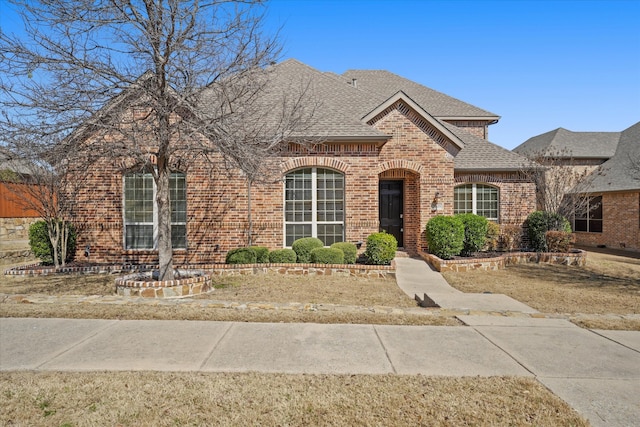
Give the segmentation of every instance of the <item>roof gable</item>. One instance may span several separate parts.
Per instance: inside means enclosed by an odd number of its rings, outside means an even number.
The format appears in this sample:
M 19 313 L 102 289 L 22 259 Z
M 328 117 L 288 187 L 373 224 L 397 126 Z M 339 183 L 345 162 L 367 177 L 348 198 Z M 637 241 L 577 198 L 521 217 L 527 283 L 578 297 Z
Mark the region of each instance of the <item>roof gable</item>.
M 455 151 L 455 154 L 464 147 L 464 142 L 437 120 L 427 112 L 404 92 L 400 91 L 395 94 L 379 105 L 363 117 L 363 121 L 372 124 L 387 114 L 390 109 L 397 109 L 407 116 L 411 115 L 407 107 L 417 114 L 418 117 L 411 117 L 413 122 L 424 132 L 428 134 L 440 145 L 444 147 L 448 151 Z M 455 149 L 451 150 L 448 143 L 439 136 L 444 136 L 447 140 L 454 144 Z M 435 134 L 431 129 L 435 129 L 440 135 Z

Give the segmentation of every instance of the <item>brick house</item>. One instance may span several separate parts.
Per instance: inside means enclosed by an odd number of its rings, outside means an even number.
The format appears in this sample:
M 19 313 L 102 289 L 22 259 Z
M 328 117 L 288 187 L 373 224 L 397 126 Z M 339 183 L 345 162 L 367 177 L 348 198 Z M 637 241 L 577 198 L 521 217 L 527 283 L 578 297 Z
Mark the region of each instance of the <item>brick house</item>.
M 308 236 L 320 237 L 326 245 L 339 241 L 364 242 L 369 234 L 383 229 L 397 237 L 400 246 L 412 255 L 426 247 L 424 232 L 426 222 L 435 215 L 474 212 L 500 224 L 520 224 L 535 207 L 535 187 L 518 172 L 526 161 L 523 157 L 488 141 L 488 128 L 500 119 L 496 115 L 386 71 L 350 70 L 341 75 L 319 71 L 295 60 L 288 60 L 274 66 L 270 84 L 275 92 L 284 91 L 297 81 L 309 82 L 319 106 L 318 118 L 308 130 L 309 136 L 322 136 L 322 143 L 310 147 L 291 143 L 280 155 L 271 176 L 254 185 L 251 197 L 252 243 L 273 249 L 290 246 L 295 239 Z M 74 219 L 78 232 L 78 257 L 90 244 L 92 260 L 100 262 L 153 262 L 158 259 L 154 247 L 155 223 L 152 179 L 149 175 L 123 168 L 121 160 L 104 159 L 87 172 L 85 190 L 78 192 Z M 240 172 L 224 170 L 195 159 L 171 177 L 172 188 L 174 261 L 178 264 L 222 262 L 228 250 L 245 245 L 249 229 L 247 219 L 247 181 Z
M 589 246 L 599 246 L 640 251 L 640 172 L 631 167 L 633 162 L 640 162 L 640 121 L 621 132 L 574 132 L 561 128 L 533 137 L 513 150 L 523 155 L 534 152 L 540 153 L 546 150 L 555 153 L 565 153 L 565 161 L 572 167 L 590 172 L 591 176 L 588 181 L 589 208 L 574 214 L 571 220 L 578 244 Z

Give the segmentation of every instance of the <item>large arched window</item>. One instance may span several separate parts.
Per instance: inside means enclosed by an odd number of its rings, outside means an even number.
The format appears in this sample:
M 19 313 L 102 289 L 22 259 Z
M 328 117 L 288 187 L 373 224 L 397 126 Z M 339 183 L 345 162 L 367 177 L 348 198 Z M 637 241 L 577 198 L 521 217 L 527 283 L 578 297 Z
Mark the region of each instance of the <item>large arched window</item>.
M 152 174 L 141 172 L 137 173 L 131 173 L 124 176 L 123 208 L 124 222 L 124 249 L 157 249 L 158 226 L 157 207 L 155 201 L 155 194 L 156 190 Z M 186 248 L 186 178 L 184 173 L 172 173 L 170 177 L 170 191 L 172 231 L 171 236 L 173 248 Z
M 315 168 L 305 168 L 288 173 L 285 178 L 285 246 L 291 246 L 294 241 L 303 237 L 317 237 L 327 246 L 344 240 L 344 175 L 339 172 L 327 169 Z
M 488 185 L 472 183 L 458 186 L 454 188 L 454 214 L 463 213 L 471 213 L 483 216 L 492 221 L 498 221 L 499 192 L 498 188 Z

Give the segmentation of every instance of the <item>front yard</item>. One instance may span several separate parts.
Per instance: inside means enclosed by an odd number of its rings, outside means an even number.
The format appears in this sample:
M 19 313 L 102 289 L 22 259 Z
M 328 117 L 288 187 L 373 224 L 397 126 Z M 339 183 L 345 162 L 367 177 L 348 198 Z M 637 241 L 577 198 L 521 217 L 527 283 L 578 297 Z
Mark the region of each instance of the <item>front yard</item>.
M 163 425 L 202 424 L 233 425 L 245 424 L 278 425 L 426 425 L 496 425 L 587 426 L 587 422 L 566 404 L 532 378 L 442 378 L 389 375 L 298 375 L 243 373 L 192 373 L 114 372 L 103 373 L 3 372 L 0 376 L 0 424 L 57 425 Z M 68 295 L 114 295 L 114 275 L 67 275 L 32 277 L 0 277 L 0 317 L 14 316 L 131 319 L 175 319 L 292 322 L 419 324 L 447 325 L 460 324 L 450 315 L 438 315 L 436 310 L 415 308 L 415 302 L 400 291 L 393 280 L 324 276 L 316 277 L 267 275 L 214 278 L 215 292 L 178 304 L 159 304 L 153 300 L 142 303 L 97 304 L 68 302 Z M 640 260 L 590 252 L 586 268 L 546 265 L 521 265 L 494 272 L 446 273 L 446 280 L 463 291 L 505 293 L 545 313 L 575 316 L 584 313 L 596 316 L 597 327 L 640 329 L 640 322 L 597 317 L 606 314 L 640 314 Z M 344 310 L 288 311 L 268 309 L 223 309 L 200 305 L 208 299 L 271 304 L 297 302 L 302 304 L 335 305 Z M 58 304 L 18 304 L 14 296 L 20 294 L 60 295 Z M 397 312 L 383 314 L 375 310 L 377 306 L 396 307 Z M 435 312 L 430 315 L 411 314 L 414 310 Z

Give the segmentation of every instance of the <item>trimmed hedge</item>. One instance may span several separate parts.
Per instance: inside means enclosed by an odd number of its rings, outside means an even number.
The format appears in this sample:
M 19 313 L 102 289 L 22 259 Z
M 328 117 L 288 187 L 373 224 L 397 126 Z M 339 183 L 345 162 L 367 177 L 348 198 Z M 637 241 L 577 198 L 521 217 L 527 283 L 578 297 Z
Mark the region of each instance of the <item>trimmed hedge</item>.
M 274 250 L 269 253 L 269 262 L 274 263 L 285 263 L 289 264 L 292 263 L 296 263 L 297 257 L 296 253 L 291 249 L 286 248 Z
M 388 265 L 395 257 L 397 249 L 397 241 L 394 236 L 385 232 L 380 232 L 378 233 L 374 233 L 368 236 L 366 244 L 366 249 L 364 255 L 365 259 L 368 264 L 379 265 Z
M 42 220 L 33 223 L 29 228 L 29 244 L 33 255 L 41 260 L 44 265 L 51 265 L 54 263 L 53 256 L 53 246 L 50 241 L 46 222 Z M 76 234 L 75 229 L 72 224 L 67 223 L 68 234 L 67 245 L 67 256 L 65 262 L 68 262 L 74 259 L 76 247 Z M 62 242 L 58 242 L 58 256 L 61 257 Z M 60 257 L 58 261 L 62 261 Z
M 485 245 L 488 226 L 488 222 L 485 217 L 470 213 L 463 214 L 454 215 L 462 221 L 464 228 L 464 233 L 463 248 L 461 252 L 461 256 L 471 256 L 472 253 L 480 251 Z
M 239 248 L 233 249 L 228 252 L 226 256 L 226 264 L 254 264 L 257 262 L 257 258 L 256 251 L 253 249 L 248 247 Z
M 293 242 L 292 247 L 297 256 L 297 263 L 310 263 L 310 254 L 313 249 L 323 247 L 324 245 L 320 239 L 311 237 L 301 238 Z
M 547 231 L 545 234 L 545 238 L 549 253 L 550 252 L 569 252 L 572 246 L 575 241 L 575 236 L 571 233 L 564 231 Z
M 456 217 L 439 215 L 430 219 L 426 226 L 426 235 L 429 247 L 429 251 L 440 258 L 445 259 L 449 259 L 455 255 L 457 255 L 464 249 L 464 243 L 465 229 L 461 219 Z
M 257 246 L 251 246 L 250 248 L 254 250 L 256 253 L 256 262 L 259 263 L 269 263 L 269 250 L 267 247 Z
M 537 252 L 546 252 L 549 250 L 545 236 L 548 231 L 563 231 L 571 234 L 571 227 L 569 221 L 560 214 L 543 211 L 535 211 L 529 215 L 526 222 L 531 249 Z
M 337 248 L 332 248 L 318 247 L 320 248 L 315 248 L 311 251 L 310 256 L 311 263 L 324 264 L 344 264 L 344 260 L 345 256 L 342 250 Z
M 348 242 L 336 242 L 329 247 L 334 248 L 341 250 L 344 255 L 344 264 L 355 264 L 357 257 L 357 248 L 355 244 Z
M 485 238 L 485 243 L 484 250 L 493 251 L 498 249 L 500 235 L 501 233 L 500 226 L 496 223 L 488 220 L 487 225 L 487 232 Z

